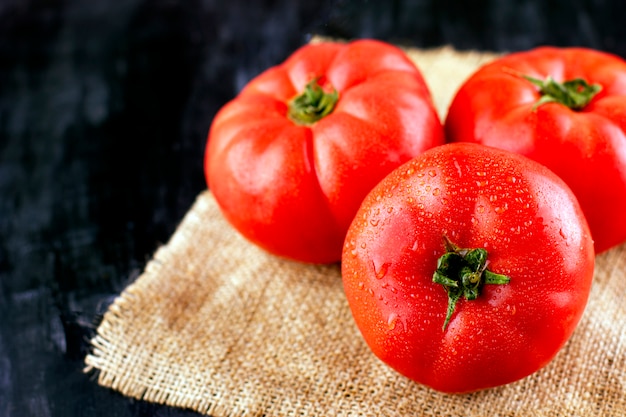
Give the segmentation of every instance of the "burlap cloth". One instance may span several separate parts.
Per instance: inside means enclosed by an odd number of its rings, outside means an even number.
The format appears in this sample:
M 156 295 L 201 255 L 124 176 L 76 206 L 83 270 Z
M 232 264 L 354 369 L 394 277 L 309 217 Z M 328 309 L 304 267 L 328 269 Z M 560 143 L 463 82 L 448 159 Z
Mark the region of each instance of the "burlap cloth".
M 339 265 L 313 266 L 291 262 L 268 255 L 244 240 L 224 221 L 209 190 L 201 193 L 167 245 L 160 247 L 139 278 L 123 292 L 109 308 L 92 342 L 92 351 L 86 358 L 86 371 L 97 376 L 98 383 L 132 397 L 191 409 L 215 416 L 600 416 L 626 416 L 626 244 L 599 256 L 590 301 L 578 329 L 565 347 L 547 367 L 515 384 L 466 395 L 443 395 L 399 376 L 372 355 L 355 327 L 342 288 Z M 442 118 L 458 85 L 480 64 L 494 55 L 458 52 L 447 48 L 425 51 L 408 50 L 428 81 Z

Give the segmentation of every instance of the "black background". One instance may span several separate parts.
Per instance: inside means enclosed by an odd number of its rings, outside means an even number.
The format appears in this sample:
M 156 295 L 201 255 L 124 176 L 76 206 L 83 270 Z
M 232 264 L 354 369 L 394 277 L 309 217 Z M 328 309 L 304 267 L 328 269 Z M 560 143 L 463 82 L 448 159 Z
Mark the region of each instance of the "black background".
M 0 416 L 192 416 L 196 413 L 132 400 L 96 385 L 95 375 L 83 374 L 83 360 L 96 327 L 109 303 L 138 276 L 158 245 L 165 244 L 198 194 L 206 188 L 201 166 L 207 132 L 215 112 L 257 73 L 278 63 L 315 34 L 348 38 L 373 37 L 407 46 L 428 47 L 450 44 L 460 49 L 515 51 L 543 44 L 588 46 L 626 56 L 626 3 L 620 0 L 416 1 L 196 0 L 0 0 Z

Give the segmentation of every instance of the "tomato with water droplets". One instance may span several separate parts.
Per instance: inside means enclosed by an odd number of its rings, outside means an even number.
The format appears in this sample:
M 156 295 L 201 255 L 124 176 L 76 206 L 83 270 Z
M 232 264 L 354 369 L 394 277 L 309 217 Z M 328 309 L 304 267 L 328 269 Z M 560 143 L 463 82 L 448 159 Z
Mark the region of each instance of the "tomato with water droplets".
M 348 231 L 342 261 L 342 275 L 346 295 L 357 326 L 375 355 L 405 376 L 442 392 L 469 392 L 510 383 L 525 377 L 547 365 L 572 335 L 587 303 L 594 270 L 594 250 L 589 228 L 578 202 L 566 184 L 550 170 L 524 156 L 476 144 L 458 143 L 436 147 L 396 169 L 378 184 L 366 197 Z

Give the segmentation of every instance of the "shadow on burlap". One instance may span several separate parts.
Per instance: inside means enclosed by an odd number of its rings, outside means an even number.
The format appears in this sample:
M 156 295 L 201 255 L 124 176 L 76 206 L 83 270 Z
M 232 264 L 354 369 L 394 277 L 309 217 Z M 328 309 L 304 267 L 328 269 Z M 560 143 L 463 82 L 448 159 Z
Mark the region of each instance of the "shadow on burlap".
M 596 272 L 588 307 L 573 337 L 549 365 L 527 378 L 506 386 L 467 395 L 445 395 L 414 383 L 392 371 L 371 354 L 357 330 L 344 297 L 339 265 L 311 266 L 278 259 L 249 244 L 225 222 L 209 190 L 200 195 L 168 243 L 157 251 L 141 276 L 120 295 L 105 314 L 86 360 L 86 371 L 97 375 L 98 383 L 134 398 L 191 409 L 214 416 L 551 416 L 626 416 L 626 244 L 597 257 Z M 427 79 L 442 119 L 450 99 L 462 81 L 479 65 L 494 57 L 488 54 L 464 53 L 445 48 L 427 51 L 407 50 Z

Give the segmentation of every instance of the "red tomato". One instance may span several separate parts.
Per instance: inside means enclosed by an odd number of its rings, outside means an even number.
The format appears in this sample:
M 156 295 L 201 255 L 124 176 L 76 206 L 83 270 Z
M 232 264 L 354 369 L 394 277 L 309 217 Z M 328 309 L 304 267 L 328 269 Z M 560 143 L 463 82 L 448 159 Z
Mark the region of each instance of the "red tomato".
M 476 144 L 460 143 L 436 147 L 393 171 L 366 197 L 347 234 L 342 263 L 342 274 L 345 291 L 355 322 L 373 353 L 390 366 L 409 378 L 443 392 L 469 392 L 509 383 L 533 373 L 548 363 L 571 336 L 585 308 L 591 286 L 594 266 L 593 244 L 585 218 L 575 197 L 562 180 L 545 167 L 523 156 Z
M 549 167 L 567 183 L 579 200 L 591 229 L 597 254 L 626 240 L 626 128 L 626 62 L 615 56 L 593 50 L 577 48 L 551 48 L 547 47 L 508 55 L 481 68 L 463 84 L 451 104 L 445 126 L 448 140 L 474 142 L 504 149 L 525 155 Z
M 239 95 L 217 114 L 210 129 L 205 159 L 205 171 L 209 187 L 227 220 L 248 239 L 274 254 L 304 262 L 326 263 L 339 261 L 346 231 L 363 198 L 375 184 L 396 167 L 429 148 L 443 143 L 443 130 L 426 85 L 418 69 L 399 48 L 377 41 L 361 40 L 349 44 L 325 43 L 307 45 L 298 50 L 282 64 L 269 69 L 250 82 Z

